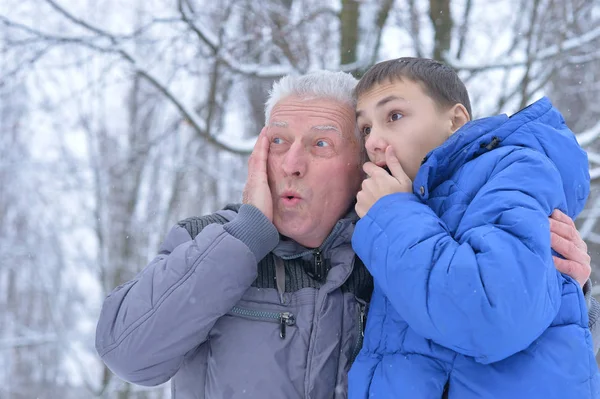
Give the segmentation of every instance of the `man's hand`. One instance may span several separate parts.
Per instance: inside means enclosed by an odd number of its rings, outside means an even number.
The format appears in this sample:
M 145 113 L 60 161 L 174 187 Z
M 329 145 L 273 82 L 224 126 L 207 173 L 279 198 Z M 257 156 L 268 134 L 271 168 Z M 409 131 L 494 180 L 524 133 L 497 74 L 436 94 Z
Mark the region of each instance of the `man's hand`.
M 357 202 L 355 208 L 358 216 L 362 218 L 377 201 L 384 196 L 398 192 L 412 192 L 412 182 L 402 168 L 391 147 L 388 146 L 385 153 L 386 163 L 391 175 L 387 173 L 384 169 L 370 162 L 364 163 L 363 168 L 368 177 L 363 181 L 361 190 L 357 195 Z
M 565 258 L 554 257 L 554 264 L 559 271 L 570 276 L 578 282 L 582 287 L 589 278 L 591 273 L 591 259 L 587 252 L 587 245 L 581 238 L 573 221 L 566 215 L 559 210 L 555 210 L 550 217 L 551 245 L 554 250 Z
M 248 162 L 248 178 L 243 193 L 243 203 L 252 205 L 259 209 L 272 223 L 273 220 L 273 208 L 271 191 L 268 184 L 267 165 L 267 161 L 270 143 L 266 133 L 268 128 L 264 127 L 261 132 L 258 138 Z

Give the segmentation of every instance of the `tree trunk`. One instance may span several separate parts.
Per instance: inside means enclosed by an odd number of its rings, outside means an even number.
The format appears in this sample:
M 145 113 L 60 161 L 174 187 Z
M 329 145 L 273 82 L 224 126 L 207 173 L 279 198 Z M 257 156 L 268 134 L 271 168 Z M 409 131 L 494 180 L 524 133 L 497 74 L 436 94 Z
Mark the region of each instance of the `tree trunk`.
M 359 36 L 358 28 L 359 12 L 359 3 L 355 0 L 342 0 L 342 9 L 340 15 L 340 34 L 341 38 L 340 43 L 340 61 L 342 65 L 354 63 L 357 59 L 357 51 Z
M 444 62 L 446 53 L 450 50 L 452 36 L 453 22 L 450 9 L 450 0 L 430 0 L 430 11 L 429 15 L 434 28 L 434 42 L 433 59 Z

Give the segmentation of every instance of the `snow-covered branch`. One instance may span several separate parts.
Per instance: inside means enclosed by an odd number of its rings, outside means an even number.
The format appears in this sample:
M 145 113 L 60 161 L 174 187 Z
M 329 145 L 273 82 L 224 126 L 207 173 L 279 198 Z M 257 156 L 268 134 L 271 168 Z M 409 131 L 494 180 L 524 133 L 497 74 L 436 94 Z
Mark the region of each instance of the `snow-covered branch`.
M 595 126 L 584 132 L 580 133 L 576 135 L 577 140 L 581 146 L 586 146 L 590 144 L 596 140 L 600 135 L 600 120 Z
M 111 53 L 120 55 L 123 60 L 129 63 L 134 71 L 143 77 L 172 103 L 198 134 L 217 147 L 230 152 L 240 154 L 249 154 L 252 150 L 254 144 L 243 140 L 240 144 L 228 139 L 220 139 L 217 135 L 208 135 L 205 122 L 196 112 L 173 92 L 165 83 L 123 46 L 109 33 L 94 27 L 85 22 L 81 21 L 55 3 L 51 0 L 47 0 L 64 16 L 82 26 L 88 28 L 93 32 L 100 34 L 102 38 L 109 39 L 112 45 L 99 45 L 94 42 L 97 37 L 73 37 L 51 34 L 23 24 L 11 21 L 4 17 L 0 16 L 0 22 L 6 25 L 20 30 L 45 41 L 57 44 L 71 44 L 80 45 L 104 53 Z M 256 65 L 255 69 L 264 68 Z
M 0 350 L 5 350 L 20 347 L 41 345 L 57 342 L 58 338 L 55 334 L 49 334 L 43 335 L 33 334 L 31 335 L 24 336 L 5 338 L 0 341 Z
M 545 60 L 555 56 L 560 53 L 570 51 L 581 47 L 599 39 L 600 39 L 600 25 L 594 29 L 580 36 L 565 40 L 561 43 L 550 46 L 542 50 L 537 53 L 536 60 L 539 61 Z
M 600 26 L 580 36 L 565 40 L 561 43 L 553 45 L 539 51 L 535 52 L 529 60 L 525 59 L 521 59 L 504 55 L 499 59 L 491 62 L 481 63 L 474 63 L 467 61 L 463 61 L 456 58 L 449 54 L 445 54 L 445 61 L 457 70 L 472 72 L 480 72 L 501 69 L 508 69 L 526 66 L 528 63 L 533 64 L 546 61 L 564 52 L 568 52 L 577 49 L 600 39 Z

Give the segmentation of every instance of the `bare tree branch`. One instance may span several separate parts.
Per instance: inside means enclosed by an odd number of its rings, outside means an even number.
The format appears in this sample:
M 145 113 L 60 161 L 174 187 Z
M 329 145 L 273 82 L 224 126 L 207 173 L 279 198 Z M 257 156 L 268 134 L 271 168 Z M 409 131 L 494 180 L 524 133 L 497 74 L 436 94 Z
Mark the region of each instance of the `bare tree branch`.
M 577 140 L 581 146 L 587 146 L 594 142 L 600 135 L 600 120 L 595 126 L 588 130 L 577 135 Z M 595 162 L 600 164 L 600 155 L 596 159 L 593 155 L 594 153 L 588 151 L 588 156 L 592 161 L 592 158 Z
M 121 46 L 109 47 L 98 46 L 80 38 L 61 37 L 41 32 L 25 25 L 13 23 L 0 15 L 0 20 L 13 27 L 18 28 L 31 34 L 45 39 L 51 42 L 62 43 L 69 43 L 81 45 L 101 52 L 108 53 L 119 54 L 123 60 L 127 61 L 136 73 L 140 74 L 170 101 L 180 112 L 196 132 L 218 148 L 234 153 L 241 154 L 249 154 L 254 146 L 249 143 L 243 142 L 233 145 L 219 138 L 219 136 L 208 134 L 205 122 L 189 107 L 182 102 L 172 91 L 147 69 L 143 67 L 139 61 L 131 54 Z M 63 10 L 63 14 L 70 15 L 68 12 Z M 116 43 L 116 40 L 111 39 L 111 42 Z
M 410 24 L 410 32 L 413 43 L 416 53 L 417 57 L 423 57 L 423 54 L 420 37 L 421 32 L 420 28 L 420 24 L 419 13 L 415 4 L 415 0 L 408 0 L 409 18 Z
M 376 25 L 376 38 L 374 46 L 373 46 L 370 60 L 370 64 L 375 64 L 379 50 L 381 46 L 382 34 L 387 20 L 395 0 L 384 0 L 381 5 L 377 15 Z
M 462 23 L 459 29 L 459 44 L 456 56 L 456 58 L 460 60 L 462 57 L 463 51 L 465 47 L 466 39 L 467 39 L 470 15 L 472 7 L 472 0 L 467 0 L 464 11 Z
M 554 45 L 539 51 L 532 55 L 531 63 L 541 63 L 563 53 L 577 49 L 600 39 L 600 26 L 581 36 L 565 40 L 561 45 Z M 497 69 L 508 69 L 526 66 L 529 60 L 512 61 L 509 57 L 502 56 L 500 60 L 480 65 L 463 62 L 455 58 L 447 58 L 446 61 L 454 68 L 461 71 L 478 72 L 487 71 Z

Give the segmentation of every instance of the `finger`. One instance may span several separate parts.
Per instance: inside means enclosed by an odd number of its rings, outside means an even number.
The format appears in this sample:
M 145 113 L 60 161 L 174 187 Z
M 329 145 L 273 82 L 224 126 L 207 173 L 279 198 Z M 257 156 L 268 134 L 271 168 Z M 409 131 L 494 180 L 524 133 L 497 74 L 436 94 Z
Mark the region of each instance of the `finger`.
M 269 140 L 266 134 L 266 128 L 263 128 L 258 138 L 252 153 L 249 160 L 249 170 L 251 174 L 255 175 L 259 175 L 266 174 L 267 170 L 267 162 L 269 147 Z
M 587 253 L 587 246 L 580 236 L 578 232 L 574 226 L 552 218 L 550 218 L 550 231 L 575 244 L 579 248 Z
M 554 263 L 557 270 L 564 274 L 568 275 L 574 279 L 582 286 L 583 286 L 589 277 L 591 270 L 589 271 L 584 267 L 582 265 L 572 261 L 553 256 Z
M 361 192 L 369 188 L 368 187 L 368 186 L 370 179 L 364 179 L 362 183 L 361 184 Z M 359 193 L 360 195 L 360 192 Z
M 358 192 L 356 197 L 357 201 L 355 206 L 355 210 L 358 216 L 362 218 L 365 214 L 366 213 L 365 208 L 365 199 L 366 195 L 365 191 L 362 190 Z
M 264 127 L 263 127 L 261 131 L 257 137 L 257 139 L 254 145 L 251 155 L 255 153 L 257 151 L 261 144 L 262 137 L 265 135 L 268 128 L 266 126 Z
M 395 155 L 394 151 L 390 145 L 386 149 L 385 154 L 386 164 L 391 173 L 396 179 L 400 181 L 405 180 L 407 176 L 402 167 L 399 161 Z
M 574 261 L 583 265 L 589 267 L 591 260 L 590 256 L 584 251 L 579 248 L 572 242 L 554 233 L 551 233 L 551 247 L 558 253 L 568 260 Z
M 389 176 L 387 172 L 382 168 L 378 166 L 371 162 L 366 162 L 363 166 L 363 171 L 370 177 L 379 176 L 384 175 Z
M 357 202 L 357 204 L 355 206 L 355 210 L 360 219 L 361 218 L 365 215 L 365 214 L 363 210 L 361 205 Z
M 555 220 L 560 222 L 565 223 L 574 227 L 576 227 L 575 224 L 572 219 L 561 211 L 557 209 L 556 209 L 551 213 L 551 218 Z

